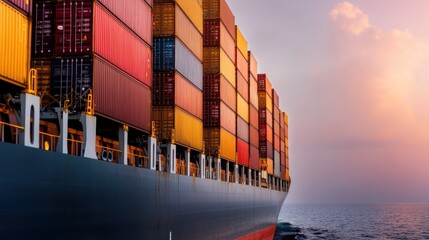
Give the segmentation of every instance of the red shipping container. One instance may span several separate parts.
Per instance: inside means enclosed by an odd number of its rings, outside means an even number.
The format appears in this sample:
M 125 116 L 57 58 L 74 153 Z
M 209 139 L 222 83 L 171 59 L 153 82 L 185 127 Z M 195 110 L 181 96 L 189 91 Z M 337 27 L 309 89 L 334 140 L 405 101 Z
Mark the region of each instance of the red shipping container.
M 258 89 L 258 83 L 256 79 L 251 75 L 249 79 L 249 100 L 250 104 L 258 108 L 259 104 Z
M 274 108 L 274 106 L 278 108 L 279 106 L 279 97 L 276 91 L 274 90 L 276 89 L 272 89 L 272 94 L 273 106 Z
M 259 124 L 266 124 L 272 127 L 273 124 L 272 113 L 265 108 L 260 108 L 259 111 Z
M 273 106 L 273 117 L 275 122 L 279 123 L 280 118 L 280 114 L 281 114 L 279 109 L 278 106 Z
M 273 140 L 274 150 L 278 151 L 279 153 L 280 151 L 280 137 L 277 135 L 273 135 Z
M 280 152 L 283 154 L 287 153 L 286 152 L 285 146 L 285 142 L 281 140 L 280 141 Z
M 249 100 L 249 87 L 248 83 L 240 72 L 236 72 L 237 88 L 237 90 L 242 97 L 247 103 Z
M 259 155 L 259 151 L 258 147 L 257 147 L 250 145 L 249 150 L 249 166 L 251 169 L 258 170 L 260 169 Z
M 94 13 L 94 51 L 112 63 L 151 88 L 152 76 L 152 67 L 151 63 L 152 59 L 151 48 L 145 42 L 138 38 L 115 19 L 111 17 L 108 13 L 97 4 L 95 4 Z M 109 38 L 109 42 L 105 40 Z
M 271 83 L 268 78 L 266 74 L 258 74 L 258 91 L 260 91 L 268 93 L 269 96 L 272 97 L 272 87 Z
M 274 121 L 273 122 L 273 130 L 275 135 L 280 136 L 280 124 L 278 122 Z
M 237 116 L 237 137 L 248 143 L 249 141 L 249 124 L 244 120 L 241 117 Z
M 204 20 L 203 47 L 221 47 L 225 52 L 231 60 L 235 59 L 235 42 L 233 38 L 227 30 L 224 24 L 220 20 L 216 19 L 216 20 Z
M 273 141 L 273 132 L 271 127 L 265 124 L 261 123 L 260 125 L 259 123 L 259 139 L 263 141 L 268 141 L 272 143 Z
M 46 2 L 40 3 L 36 2 L 35 5 L 35 18 L 33 22 L 32 41 L 33 41 L 32 46 L 32 52 L 33 56 L 42 56 L 49 55 L 53 54 L 54 50 L 53 48 L 54 42 L 54 2 Z
M 260 146 L 259 145 L 259 132 L 258 128 L 256 128 L 252 126 L 250 126 L 249 129 L 249 140 L 250 144 L 256 147 Z
M 281 158 L 281 165 L 284 165 L 285 167 L 286 163 L 286 155 L 283 153 L 282 152 L 280 156 Z
M 237 99 L 236 98 L 236 90 L 223 75 L 217 74 L 212 75 L 204 75 L 203 79 L 203 95 L 204 101 L 209 100 L 221 100 L 235 112 L 236 110 Z
M 255 127 L 258 128 L 259 122 L 259 115 L 258 111 L 254 106 L 250 105 L 249 108 L 249 116 L 250 122 L 249 120 L 250 125 Z
M 238 163 L 245 166 L 249 166 L 249 144 L 246 142 L 238 138 L 237 139 L 237 151 Z
M 93 88 L 95 108 L 95 112 L 100 115 L 110 118 L 114 120 L 131 126 L 138 129 L 148 132 L 150 131 L 151 115 L 151 92 L 150 88 L 128 75 L 124 72 L 97 56 L 94 56 L 93 84 Z
M 257 76 L 257 62 L 255 57 L 251 51 L 248 51 L 249 67 L 249 80 L 250 78 L 250 77 L 254 77 L 256 80 Z
M 204 0 L 203 3 L 203 16 L 204 20 L 209 20 L 220 19 L 224 24 L 230 34 L 233 38 L 234 40 L 236 39 L 235 32 L 235 17 L 232 12 L 225 0 Z
M 273 149 L 273 144 L 271 142 L 265 141 L 260 141 L 259 146 L 260 157 L 263 158 L 269 158 L 273 159 L 274 154 Z
M 108 9 L 120 20 L 130 29 L 152 47 L 152 14 L 151 7 L 148 3 L 141 0 L 129 0 L 125 1 L 111 0 L 97 0 Z
M 24 12 L 26 16 L 31 16 L 32 6 L 32 0 L 5 0 L 6 2 L 11 4 L 13 6 Z
M 236 48 L 235 55 L 235 60 L 237 71 L 238 71 L 243 75 L 245 80 L 248 81 L 248 74 L 249 68 L 248 63 L 247 61 L 238 48 Z
M 280 173 L 280 177 L 282 180 L 286 180 L 286 166 L 284 166 L 282 165 L 280 170 L 281 172 Z
M 223 102 L 219 100 L 213 100 L 209 101 L 204 101 L 203 114 L 204 112 L 203 119 L 204 127 L 214 127 L 216 128 L 221 127 L 225 129 L 231 133 L 235 135 L 236 131 L 236 116 L 235 112 L 231 109 Z

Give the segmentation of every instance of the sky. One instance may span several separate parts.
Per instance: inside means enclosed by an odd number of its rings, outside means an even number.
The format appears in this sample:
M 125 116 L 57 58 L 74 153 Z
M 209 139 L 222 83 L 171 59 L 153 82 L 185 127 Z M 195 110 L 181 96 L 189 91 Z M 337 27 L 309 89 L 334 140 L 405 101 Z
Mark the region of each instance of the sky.
M 292 180 L 291 190 L 286 201 L 290 203 L 384 202 L 395 203 L 429 203 L 429 13 L 429 0 L 352 0 L 346 1 L 324 0 L 227 0 L 236 17 L 236 22 L 249 43 L 249 50 L 253 51 L 258 61 L 258 72 L 267 73 L 274 87 L 280 94 L 280 107 L 289 114 L 290 169 Z

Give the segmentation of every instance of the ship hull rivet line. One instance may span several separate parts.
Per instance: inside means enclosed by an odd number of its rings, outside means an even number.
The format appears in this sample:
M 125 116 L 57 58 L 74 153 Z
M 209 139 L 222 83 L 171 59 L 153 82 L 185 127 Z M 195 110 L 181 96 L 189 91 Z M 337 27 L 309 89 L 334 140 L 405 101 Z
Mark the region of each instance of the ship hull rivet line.
M 55 108 L 55 111 L 57 114 L 59 122 L 60 134 L 59 139 L 57 145 L 57 152 L 65 154 L 68 154 L 67 140 L 68 132 L 68 111 L 60 108 Z
M 200 174 L 201 178 L 206 178 L 205 172 L 206 166 L 206 158 L 205 154 L 201 153 L 199 156 L 200 166 Z
M 238 171 L 239 165 L 236 163 L 235 162 L 234 169 L 234 175 L 235 183 L 239 184 L 237 183 L 239 183 L 238 178 Z
M 147 146 L 148 152 L 150 165 L 150 169 L 152 170 L 156 170 L 157 153 L 156 138 L 149 136 L 148 139 L 148 148 Z
M 186 172 L 187 176 L 190 176 L 190 159 L 191 153 L 189 149 L 186 151 L 185 152 L 185 156 L 186 168 Z
M 21 119 L 23 124 L 24 130 L 20 135 L 19 141 L 20 139 L 20 144 L 28 147 L 39 148 L 39 140 L 40 118 L 40 97 L 29 93 L 21 93 L 20 97 L 21 101 Z
M 174 144 L 167 144 L 167 160 L 169 164 L 168 164 L 170 168 L 169 172 L 175 174 L 176 172 L 176 145 Z
M 120 126 L 118 130 L 119 142 L 119 150 L 122 152 L 119 154 L 119 158 L 118 160 L 119 164 L 129 165 L 128 164 L 128 127 L 124 126 Z
M 96 116 L 89 114 L 85 112 L 82 112 L 79 119 L 82 124 L 84 136 L 84 142 L 82 150 L 82 156 L 89 158 L 97 159 L 96 150 Z

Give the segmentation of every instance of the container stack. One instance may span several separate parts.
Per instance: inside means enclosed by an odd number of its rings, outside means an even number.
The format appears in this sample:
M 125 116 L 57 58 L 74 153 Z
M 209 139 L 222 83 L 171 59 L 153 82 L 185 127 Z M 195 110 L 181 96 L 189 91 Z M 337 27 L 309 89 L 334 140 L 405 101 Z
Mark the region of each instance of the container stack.
M 151 1 L 132 0 L 128 1 L 94 0 L 36 0 L 34 4 L 32 44 L 32 55 L 31 66 L 39 70 L 39 89 L 43 95 L 44 107 L 53 107 L 61 105 L 64 101 L 68 99 L 70 110 L 81 111 L 85 108 L 88 93 L 92 90 L 94 98 L 96 115 L 113 120 L 119 123 L 129 125 L 136 129 L 146 132 L 150 131 L 150 115 L 142 109 L 151 109 L 152 63 L 152 10 Z
M 259 145 L 261 170 L 266 170 L 267 174 L 274 175 L 274 166 L 273 159 L 274 155 L 273 146 L 273 116 L 272 109 L 273 111 L 272 96 L 272 86 L 266 74 L 258 74 L 258 93 L 259 115 Z M 267 178 L 267 176 L 262 176 L 263 178 Z
M 249 119 L 250 121 L 249 112 L 249 78 L 248 47 L 247 42 L 238 27 L 236 25 L 236 48 L 235 52 L 236 72 L 237 103 L 237 130 L 236 134 L 237 138 L 237 153 L 238 163 L 243 166 L 248 167 L 249 165 Z
M 153 10 L 154 32 L 154 55 L 153 98 L 153 117 L 157 131 L 157 137 L 160 142 L 171 142 L 173 135 L 175 143 L 181 146 L 199 151 L 203 151 L 203 109 L 202 102 L 203 96 L 202 92 L 203 86 L 203 67 L 202 63 L 203 57 L 203 8 L 200 0 L 155 0 Z
M 206 144 L 206 153 L 210 156 L 219 157 L 225 160 L 235 162 L 236 158 L 236 113 L 237 109 L 235 55 L 235 18 L 225 0 L 203 0 L 204 20 L 204 43 L 203 66 L 204 70 L 203 91 L 204 104 L 203 108 L 204 114 L 203 118 L 204 124 L 204 140 Z
M 288 187 L 289 186 L 291 181 L 290 177 L 289 164 L 289 154 L 288 135 L 288 115 L 284 112 L 281 114 L 283 115 L 284 123 L 285 128 L 284 129 L 285 142 L 284 149 L 284 156 L 285 160 L 282 162 L 284 162 L 285 172 L 285 179 L 288 183 Z
M 281 173 L 280 166 L 280 158 L 281 147 L 280 139 L 281 141 L 280 134 L 280 127 L 281 129 L 280 122 L 280 118 L 281 112 L 279 108 L 279 97 L 275 89 L 272 89 L 273 114 L 273 135 L 274 157 L 274 176 L 279 177 L 280 177 L 280 171 Z
M 0 79 L 10 83 L 20 88 L 24 87 L 26 82 L 29 68 L 29 59 L 31 20 L 31 7 L 32 1 L 20 0 L 0 0 L 0 36 L 2 36 L 2 40 L 0 42 Z
M 258 96 L 257 61 L 253 54 L 249 50 L 248 55 L 248 73 L 249 85 L 248 83 L 249 91 L 249 144 L 250 142 L 249 149 L 249 166 L 251 169 L 259 171 L 260 167 L 259 156 L 259 127 Z

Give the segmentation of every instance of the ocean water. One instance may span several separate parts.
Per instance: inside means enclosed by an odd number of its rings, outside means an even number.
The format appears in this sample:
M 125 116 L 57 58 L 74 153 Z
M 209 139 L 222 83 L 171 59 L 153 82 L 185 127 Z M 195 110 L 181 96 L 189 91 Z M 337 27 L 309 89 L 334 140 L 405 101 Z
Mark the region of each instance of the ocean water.
M 407 204 L 285 204 L 282 209 L 279 216 L 279 221 L 274 240 L 305 239 L 405 239 L 414 239 L 418 240 L 429 239 L 429 205 Z

